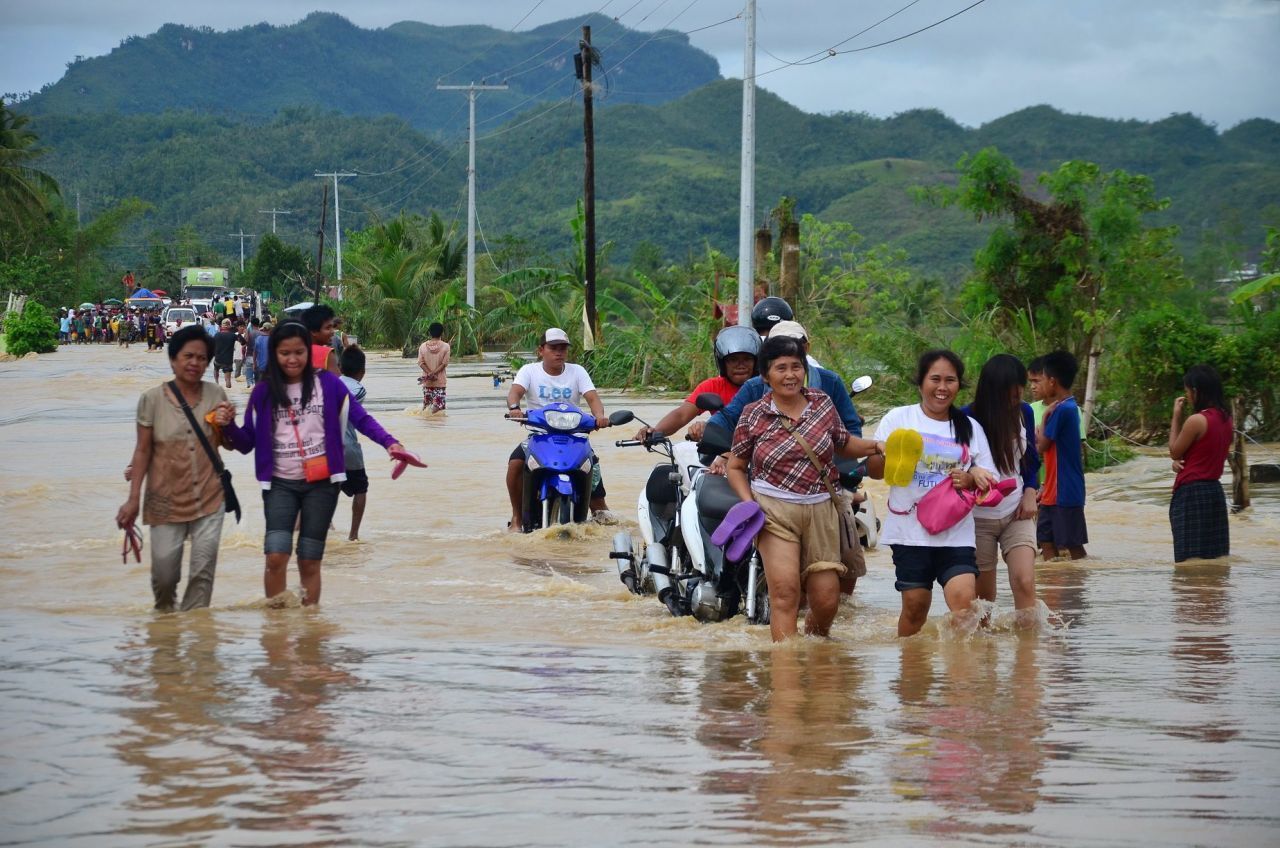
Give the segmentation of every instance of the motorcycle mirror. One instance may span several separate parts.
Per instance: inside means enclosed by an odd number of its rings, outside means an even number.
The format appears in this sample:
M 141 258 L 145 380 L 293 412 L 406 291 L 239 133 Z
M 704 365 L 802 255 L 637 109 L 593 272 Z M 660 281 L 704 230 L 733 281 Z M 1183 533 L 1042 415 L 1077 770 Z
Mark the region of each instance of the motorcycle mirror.
M 608 420 L 612 426 L 618 426 L 626 424 L 634 420 L 634 416 L 632 412 L 628 410 L 618 410 L 608 415 Z
M 724 407 L 724 401 L 718 394 L 711 392 L 705 392 L 699 394 L 695 399 L 695 405 L 699 410 L 709 412 L 714 412 L 718 411 Z
M 873 383 L 873 379 L 868 375 L 864 375 L 855 379 L 850 386 L 850 394 L 853 395 L 860 393 L 870 388 Z

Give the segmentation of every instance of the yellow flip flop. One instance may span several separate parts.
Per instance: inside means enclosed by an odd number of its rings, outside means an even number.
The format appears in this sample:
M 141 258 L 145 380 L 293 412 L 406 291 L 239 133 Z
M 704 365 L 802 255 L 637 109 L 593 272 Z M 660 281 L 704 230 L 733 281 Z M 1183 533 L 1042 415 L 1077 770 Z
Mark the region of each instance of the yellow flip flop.
M 918 463 L 923 453 L 923 440 L 921 434 L 913 429 L 902 428 L 893 431 L 886 440 L 884 481 L 891 486 L 907 487 L 911 484 Z

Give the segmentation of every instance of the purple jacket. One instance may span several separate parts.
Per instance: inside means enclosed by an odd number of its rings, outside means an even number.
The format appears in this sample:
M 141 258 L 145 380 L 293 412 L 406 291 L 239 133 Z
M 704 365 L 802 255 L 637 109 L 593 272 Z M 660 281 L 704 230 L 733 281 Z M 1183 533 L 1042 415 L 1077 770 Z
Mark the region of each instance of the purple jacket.
M 326 458 L 333 482 L 345 481 L 346 476 L 343 434 L 347 417 L 356 430 L 385 448 L 397 442 L 353 397 L 339 378 L 326 371 L 316 371 L 323 393 L 323 411 Z M 244 423 L 238 426 L 233 422 L 224 429 L 234 448 L 241 453 L 255 452 L 255 475 L 265 489 L 269 489 L 274 465 L 272 417 L 270 387 L 267 382 L 259 382 L 253 388 L 245 412 Z

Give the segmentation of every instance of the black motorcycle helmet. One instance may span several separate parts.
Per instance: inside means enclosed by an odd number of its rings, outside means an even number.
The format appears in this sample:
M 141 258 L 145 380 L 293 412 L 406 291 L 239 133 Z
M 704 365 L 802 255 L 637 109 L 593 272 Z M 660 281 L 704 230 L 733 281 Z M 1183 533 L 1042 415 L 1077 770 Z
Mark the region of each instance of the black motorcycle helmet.
M 780 297 L 770 296 L 759 301 L 754 307 L 751 314 L 752 325 L 759 335 L 767 336 L 772 327 L 781 321 L 787 321 L 794 320 L 794 312 L 787 302 Z
M 761 339 L 758 333 L 741 326 L 730 326 L 720 331 L 716 338 L 713 349 L 716 364 L 721 377 L 728 379 L 725 364 L 726 358 L 731 355 L 741 353 L 749 354 L 754 359 L 758 357 L 761 344 Z M 758 369 L 754 369 L 752 374 L 758 373 Z

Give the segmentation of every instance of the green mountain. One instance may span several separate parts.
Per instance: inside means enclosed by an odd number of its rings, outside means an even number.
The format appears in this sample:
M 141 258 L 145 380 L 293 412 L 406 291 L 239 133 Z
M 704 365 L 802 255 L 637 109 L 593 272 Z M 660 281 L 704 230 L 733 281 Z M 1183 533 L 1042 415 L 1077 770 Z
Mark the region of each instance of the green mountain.
M 1183 253 L 1192 258 L 1208 235 L 1251 252 L 1261 245 L 1263 225 L 1280 223 L 1280 123 L 1257 118 L 1221 133 L 1193 115 L 1174 115 L 1156 122 L 1124 121 L 1065 114 L 1045 105 L 1024 109 L 977 128 L 965 128 L 936 110 L 913 110 L 885 119 L 854 113 L 811 115 L 762 90 L 757 101 L 757 209 L 761 222 L 781 195 L 796 197 L 798 211 L 853 224 L 873 244 L 883 242 L 905 249 L 918 269 L 953 279 L 963 274 L 987 230 L 956 211 L 925 207 L 913 200 L 911 188 L 955 181 L 956 160 L 987 145 L 998 146 L 1025 170 L 1029 178 L 1078 157 L 1153 177 L 1159 194 L 1173 199 L 1164 221 L 1180 226 Z M 322 184 L 313 173 L 341 169 L 361 173 L 341 185 L 342 222 L 347 232 L 404 210 L 461 218 L 465 210 L 466 135 L 439 136 L 410 126 L 425 119 L 407 105 L 398 117 L 363 117 L 356 103 L 336 112 L 297 106 L 271 110 L 286 94 L 232 99 L 237 111 L 112 112 L 53 107 L 69 96 L 66 80 L 18 109 L 35 115 L 32 126 L 52 152 L 40 164 L 70 192 L 80 192 L 86 215 L 117 199 L 136 195 L 156 207 L 119 257 L 125 263 L 140 259 L 146 230 L 192 225 L 209 244 L 233 245 L 226 234 L 241 228 L 260 233 L 267 222 L 258 210 L 281 207 L 295 213 L 280 219 L 281 236 L 311 250 L 319 221 Z M 606 98 L 596 113 L 598 233 L 623 260 L 643 241 L 655 244 L 673 261 L 712 247 L 737 254 L 740 82 L 720 79 L 664 104 L 629 104 Z M 479 225 L 486 242 L 509 235 L 527 240 L 535 251 L 561 252 L 568 241 L 567 221 L 582 190 L 582 115 L 580 102 L 566 97 L 554 103 L 533 103 L 480 129 L 477 164 Z M 369 34 L 331 15 L 314 15 L 295 27 L 266 31 L 296 35 L 329 28 L 364 38 L 439 29 L 407 23 Z M 665 82 L 644 80 L 637 88 L 660 92 Z M 351 87 L 363 90 L 379 87 L 353 77 Z M 260 27 L 231 34 L 256 39 Z M 569 33 L 570 25 L 542 28 Z M 378 79 L 390 88 L 390 70 Z
M 178 110 L 210 115 L 271 117 L 282 109 L 304 106 L 363 116 L 398 115 L 417 129 L 435 131 L 465 126 L 465 94 L 435 91 L 437 83 L 507 82 L 508 92 L 487 92 L 477 100 L 477 123 L 496 120 L 533 103 L 566 99 L 577 91 L 572 54 L 578 50 L 581 23 L 591 24 L 593 46 L 601 55 L 604 95 L 611 102 L 655 103 L 684 94 L 720 77 L 713 57 L 691 46 L 685 34 L 668 31 L 649 33 L 632 30 L 602 15 L 550 23 L 529 31 L 509 32 L 482 26 L 441 27 L 406 21 L 378 30 L 364 30 L 335 14 L 315 12 L 293 26 L 276 27 L 264 23 L 229 32 L 167 24 L 149 37 L 130 36 L 107 56 L 74 59 L 63 78 L 27 99 L 21 106 L 30 115 L 144 114 Z

